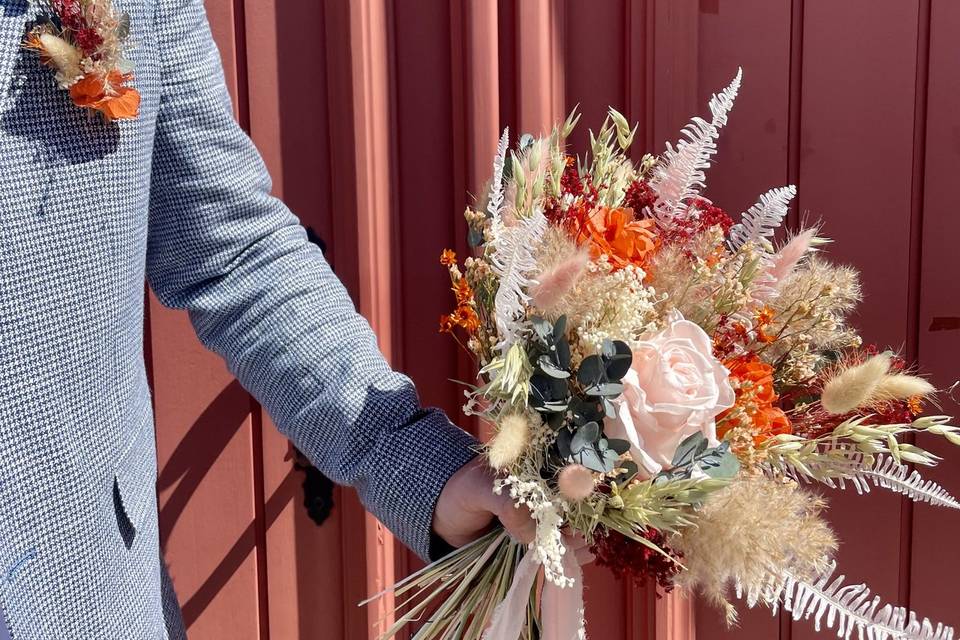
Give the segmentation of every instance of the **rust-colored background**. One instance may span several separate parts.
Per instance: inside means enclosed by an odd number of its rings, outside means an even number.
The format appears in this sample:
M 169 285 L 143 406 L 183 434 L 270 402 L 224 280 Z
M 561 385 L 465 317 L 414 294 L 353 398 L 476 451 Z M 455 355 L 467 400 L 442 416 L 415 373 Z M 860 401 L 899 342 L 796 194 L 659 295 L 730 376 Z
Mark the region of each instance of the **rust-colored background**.
M 392 362 L 415 378 L 425 401 L 458 416 L 460 397 L 448 379 L 469 375 L 469 364 L 436 329 L 437 318 L 450 306 L 447 277 L 436 261 L 442 247 L 464 248 L 459 213 L 484 180 L 500 126 L 536 132 L 580 102 L 585 119 L 573 142 L 582 153 L 587 127 L 597 127 L 609 103 L 640 123 L 639 148 L 656 152 L 743 66 L 744 84 L 709 177 L 709 197 L 735 215 L 770 187 L 796 182 L 801 192 L 790 221 L 823 219 L 835 242 L 830 253 L 864 271 L 866 297 L 858 320 L 869 341 L 901 348 L 946 387 L 959 376 L 960 300 L 956 251 L 960 230 L 956 191 L 960 152 L 960 4 L 952 0 L 338 0 L 206 0 L 241 124 L 249 131 L 273 172 L 275 192 L 328 242 L 332 263 L 377 331 Z M 193 639 L 360 639 L 370 637 L 373 623 L 354 603 L 405 572 L 414 562 L 359 506 L 350 491 L 337 491 L 334 515 L 320 528 L 301 509 L 301 477 L 284 458 L 288 448 L 257 404 L 196 341 L 185 317 L 150 300 L 147 356 L 155 390 L 162 540 Z M 842 539 L 841 567 L 889 599 L 909 604 L 924 614 L 960 625 L 956 587 L 960 514 L 907 504 L 895 495 L 876 491 L 867 497 L 833 496 L 832 518 Z M 587 597 L 592 638 L 692 639 L 692 617 L 680 601 L 654 603 L 648 594 L 591 569 Z M 813 637 L 810 626 L 763 613 L 747 615 L 740 631 L 725 632 L 713 612 L 696 607 L 697 638 L 797 639 Z M 960 451 L 952 464 L 929 475 L 960 492 Z

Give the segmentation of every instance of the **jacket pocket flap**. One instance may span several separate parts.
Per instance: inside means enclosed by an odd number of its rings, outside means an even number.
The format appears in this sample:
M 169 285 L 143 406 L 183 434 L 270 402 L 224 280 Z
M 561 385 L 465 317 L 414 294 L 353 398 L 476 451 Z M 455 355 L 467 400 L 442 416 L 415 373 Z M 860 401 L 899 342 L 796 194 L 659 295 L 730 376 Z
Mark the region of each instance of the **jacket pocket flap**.
M 115 477 L 122 507 L 127 517 L 135 530 L 139 530 L 148 511 L 153 506 L 156 489 L 156 468 L 153 424 L 151 420 L 145 420 L 128 443 L 115 469 Z

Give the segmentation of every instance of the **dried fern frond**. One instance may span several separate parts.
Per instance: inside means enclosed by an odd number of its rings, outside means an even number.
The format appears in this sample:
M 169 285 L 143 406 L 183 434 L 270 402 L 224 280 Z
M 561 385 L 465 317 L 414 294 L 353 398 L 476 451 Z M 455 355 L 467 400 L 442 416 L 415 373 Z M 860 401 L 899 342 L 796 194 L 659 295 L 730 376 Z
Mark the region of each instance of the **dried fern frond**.
M 683 137 L 675 147 L 669 144 L 654 172 L 650 185 L 657 195 L 658 201 L 651 213 L 660 228 L 670 228 L 675 221 L 683 218 L 691 199 L 699 195 L 701 189 L 705 188 L 705 171 L 710 165 L 710 159 L 717 151 L 716 142 L 720 130 L 726 123 L 728 114 L 738 93 L 742 77 L 742 69 L 738 69 L 736 76 L 727 88 L 711 98 L 709 105 L 712 117 L 710 122 L 696 116 L 681 132 Z
M 522 331 L 526 305 L 530 300 L 527 290 L 535 283 L 531 278 L 538 268 L 536 251 L 548 227 L 548 222 L 542 210 L 537 206 L 530 216 L 517 219 L 512 226 L 494 225 L 500 227 L 489 244 L 493 249 L 489 262 L 500 282 L 495 297 L 495 317 L 501 340 L 497 348 L 504 350 L 514 342 Z
M 836 624 L 837 637 L 849 639 L 856 629 L 860 638 L 871 640 L 951 640 L 955 637 L 953 628 L 939 623 L 935 625 L 927 618 L 919 619 L 914 612 L 887 604 L 880 608 L 880 596 L 870 597 L 870 589 L 865 585 L 843 585 L 844 575 L 832 578 L 837 566 L 832 561 L 826 571 L 813 581 L 807 582 L 786 574 L 783 590 L 760 597 L 768 601 L 776 615 L 780 601 L 785 611 L 791 612 L 794 620 L 813 618 L 815 629 L 819 632 L 824 624 L 827 629 L 833 629 Z
M 937 506 L 960 509 L 960 502 L 937 483 L 930 480 L 924 480 L 919 472 L 899 463 L 892 457 L 879 455 L 872 466 L 860 467 L 851 478 L 859 494 L 870 492 L 870 484 L 902 494 L 915 502 L 922 502 Z
M 741 215 L 741 222 L 730 228 L 728 244 L 732 251 L 737 251 L 748 242 L 756 242 L 772 236 L 780 225 L 787 214 L 790 203 L 796 195 L 797 189 L 792 184 L 784 187 L 775 188 L 760 196 L 760 200 Z
M 504 198 L 503 185 L 503 173 L 505 164 L 506 154 L 509 144 L 509 128 L 505 128 L 498 143 L 497 152 L 493 164 L 493 175 L 490 185 L 490 191 L 487 204 L 487 210 L 490 217 L 495 220 L 499 221 L 501 214 L 501 210 Z

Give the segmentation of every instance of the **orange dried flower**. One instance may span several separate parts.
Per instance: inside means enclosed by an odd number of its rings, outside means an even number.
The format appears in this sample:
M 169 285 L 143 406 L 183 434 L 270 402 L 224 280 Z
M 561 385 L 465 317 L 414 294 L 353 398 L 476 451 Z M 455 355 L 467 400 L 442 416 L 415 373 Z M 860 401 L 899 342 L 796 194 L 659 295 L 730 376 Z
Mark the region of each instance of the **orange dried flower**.
M 132 119 L 138 116 L 141 98 L 137 90 L 125 85 L 133 80 L 133 76 L 114 70 L 105 77 L 95 74 L 89 73 L 70 87 L 70 95 L 75 105 L 82 108 L 86 108 L 98 111 L 108 120 Z
M 453 313 L 448 315 L 442 315 L 440 319 L 440 333 L 451 333 L 455 327 L 462 327 L 471 334 L 480 328 L 480 320 L 475 308 L 474 293 L 465 277 L 456 277 L 453 281 L 452 291 L 455 295 L 457 306 Z
M 763 307 L 758 313 L 756 327 L 757 340 L 762 343 L 771 343 L 776 340 L 776 336 L 770 335 L 765 332 L 765 328 L 773 321 L 773 311 L 768 307 Z
M 638 266 L 642 265 L 645 259 L 656 247 L 656 239 L 653 230 L 655 226 L 653 220 L 637 220 L 631 209 L 598 207 L 585 216 L 581 224 L 577 239 L 579 245 L 589 244 L 591 254 L 595 259 L 605 254 L 615 269 L 620 269 L 630 264 Z
M 463 305 L 467 305 L 471 303 L 473 299 L 473 292 L 465 278 L 460 278 L 455 284 L 453 288 L 458 306 Z
M 743 410 L 751 420 L 755 444 L 759 444 L 773 435 L 784 433 L 792 433 L 792 428 L 789 420 L 784 411 L 775 405 L 779 398 L 774 389 L 773 367 L 763 361 L 756 355 L 751 353 L 724 362 L 730 373 L 731 379 L 735 382 L 736 400 L 734 407 L 721 414 L 718 418 L 718 436 L 722 437 L 735 425 L 721 424 L 725 416 L 738 409 Z
M 448 267 L 456 264 L 457 260 L 456 254 L 453 250 L 449 249 L 444 249 L 441 254 L 440 260 L 440 264 Z
M 923 398 L 920 396 L 912 396 L 906 400 L 908 409 L 913 416 L 919 416 L 923 411 Z

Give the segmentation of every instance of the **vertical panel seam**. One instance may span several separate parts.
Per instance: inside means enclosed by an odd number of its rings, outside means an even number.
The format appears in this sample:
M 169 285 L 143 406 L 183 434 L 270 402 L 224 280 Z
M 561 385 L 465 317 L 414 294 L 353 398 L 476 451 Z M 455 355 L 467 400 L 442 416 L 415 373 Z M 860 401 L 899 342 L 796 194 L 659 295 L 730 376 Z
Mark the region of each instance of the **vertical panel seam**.
M 931 0 L 920 0 L 918 7 L 913 144 L 908 271 L 906 356 L 909 362 L 916 362 L 919 358 L 920 312 L 920 290 L 922 283 L 922 246 L 927 120 L 927 102 L 929 86 L 929 58 L 930 54 Z M 914 503 L 906 497 L 901 497 L 900 542 L 898 588 L 898 601 L 903 606 L 909 606 L 911 592 Z M 911 443 L 915 440 L 915 434 L 909 434 L 906 440 Z
M 265 497 L 265 479 L 263 457 L 263 410 L 258 402 L 250 395 L 251 428 L 252 432 L 252 447 L 251 451 L 253 470 L 254 525 L 256 552 L 256 565 L 260 640 L 270 640 L 269 612 L 269 594 L 266 532 Z
M 259 634 L 260 640 L 269 640 L 269 594 L 267 570 L 267 547 L 266 540 L 264 471 L 263 450 L 263 420 L 262 409 L 253 396 L 249 396 L 251 423 L 251 455 L 254 511 L 255 557 L 256 568 Z M 237 105 L 238 123 L 250 136 L 251 132 L 245 13 L 244 0 L 232 0 L 233 10 L 233 33 L 234 37 L 237 90 Z
M 804 0 L 791 0 L 791 30 L 788 97 L 788 136 L 787 183 L 797 186 L 798 192 L 791 212 L 788 218 L 788 226 L 794 230 L 798 230 L 802 221 L 801 204 L 802 193 L 800 189 L 801 138 L 802 102 L 803 38 Z
M 238 120 L 242 128 L 250 135 L 250 120 L 249 87 L 247 65 L 247 51 L 244 0 L 233 0 L 234 32 L 234 38 L 236 55 L 237 99 Z
M 791 0 L 788 99 L 787 182 L 796 186 L 798 193 L 787 221 L 790 228 L 796 231 L 800 227 L 802 220 L 800 180 L 802 109 L 803 43 L 805 9 L 804 0 Z M 792 640 L 792 618 L 782 607 L 779 614 L 779 640 Z

